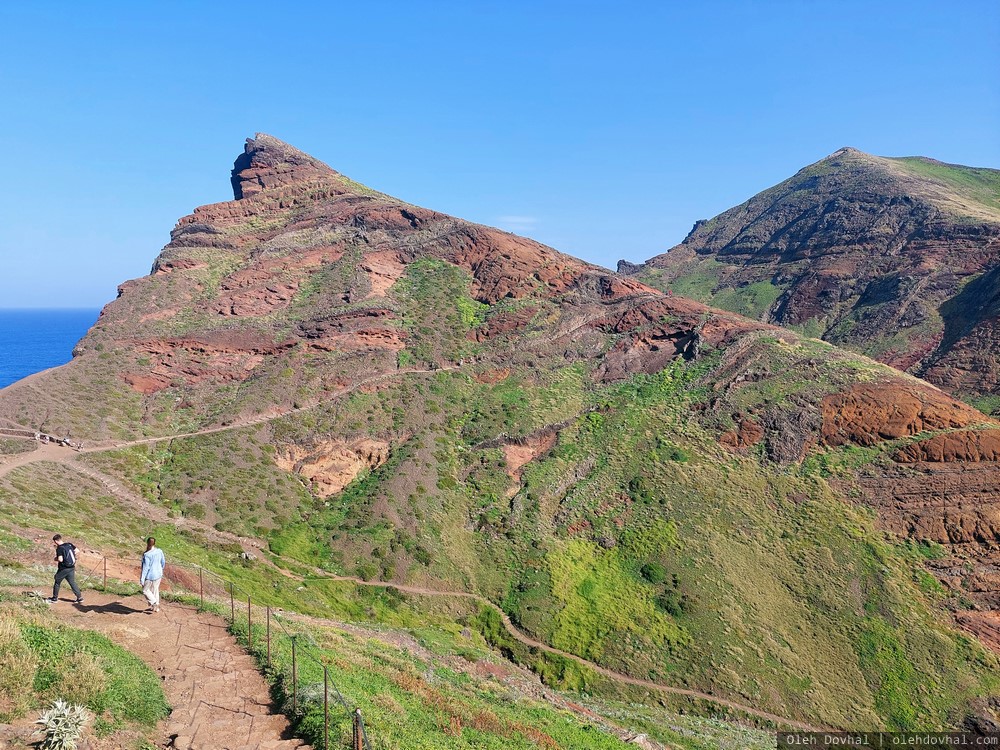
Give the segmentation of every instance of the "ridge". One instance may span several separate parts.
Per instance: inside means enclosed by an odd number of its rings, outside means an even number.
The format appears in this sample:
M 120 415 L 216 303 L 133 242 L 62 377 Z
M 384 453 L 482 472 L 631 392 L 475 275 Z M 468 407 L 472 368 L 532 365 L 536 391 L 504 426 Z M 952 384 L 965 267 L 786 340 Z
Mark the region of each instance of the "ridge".
M 234 162 L 231 179 L 235 201 L 251 197 L 265 190 L 324 177 L 336 176 L 340 174 L 321 161 L 275 137 L 264 133 L 256 133 L 254 138 L 247 138 L 243 151 Z

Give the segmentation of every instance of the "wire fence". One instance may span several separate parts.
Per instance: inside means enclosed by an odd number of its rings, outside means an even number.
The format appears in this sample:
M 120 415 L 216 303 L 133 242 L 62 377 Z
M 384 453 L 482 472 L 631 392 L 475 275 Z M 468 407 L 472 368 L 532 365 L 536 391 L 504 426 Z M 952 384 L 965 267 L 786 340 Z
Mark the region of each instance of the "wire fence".
M 164 579 L 170 582 L 173 595 L 197 596 L 200 607 L 204 609 L 206 600 L 222 609 L 221 615 L 227 620 L 234 636 L 258 662 L 277 687 L 282 709 L 303 736 L 321 750 L 347 746 L 354 750 L 372 750 L 361 709 L 347 700 L 331 677 L 318 646 L 308 632 L 294 632 L 290 621 L 268 605 L 254 605 L 252 594 L 231 581 L 199 565 L 185 562 L 169 562 L 164 568 Z M 105 590 L 108 584 L 108 558 L 103 556 L 92 568 L 83 574 L 82 580 L 102 580 Z M 224 611 L 227 597 L 229 608 Z

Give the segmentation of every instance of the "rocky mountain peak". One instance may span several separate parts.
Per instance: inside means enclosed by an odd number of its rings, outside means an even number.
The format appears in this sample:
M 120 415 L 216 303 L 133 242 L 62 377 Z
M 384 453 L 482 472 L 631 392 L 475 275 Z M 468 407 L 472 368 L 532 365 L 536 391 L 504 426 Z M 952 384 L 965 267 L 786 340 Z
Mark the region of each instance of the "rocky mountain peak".
M 1000 258 L 1000 170 L 949 164 L 924 157 L 882 157 L 844 147 L 735 207 L 695 227 L 681 244 L 641 265 L 622 265 L 622 271 L 659 286 L 772 323 L 802 327 L 812 335 L 858 350 L 957 393 L 979 396 L 998 392 L 1000 373 L 995 364 L 1000 348 L 996 332 L 1000 327 L 995 286 Z
M 846 145 L 815 163 L 800 170 L 800 174 L 826 171 L 838 180 L 846 178 L 863 181 L 867 183 L 873 180 L 880 181 L 889 178 L 898 179 L 899 175 L 895 174 L 891 168 L 891 160 L 884 157 L 874 155 Z
M 273 136 L 258 132 L 255 137 L 247 139 L 243 153 L 235 160 L 231 178 L 235 199 L 240 200 L 269 189 L 339 174 L 334 170 L 318 160 Z
M 870 157 L 870 155 L 858 149 L 849 146 L 845 146 L 834 152 L 829 158 L 840 156 Z

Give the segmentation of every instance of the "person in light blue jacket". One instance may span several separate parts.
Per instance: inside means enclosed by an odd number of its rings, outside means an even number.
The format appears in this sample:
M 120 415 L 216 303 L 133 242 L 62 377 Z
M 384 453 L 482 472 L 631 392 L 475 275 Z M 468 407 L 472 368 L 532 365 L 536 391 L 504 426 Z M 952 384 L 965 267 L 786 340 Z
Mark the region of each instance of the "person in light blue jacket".
M 147 542 L 147 549 L 142 558 L 142 568 L 140 580 L 144 595 L 149 605 L 146 611 L 150 613 L 159 612 L 159 587 L 166 563 L 164 552 L 155 546 L 156 542 L 155 537 L 148 537 Z

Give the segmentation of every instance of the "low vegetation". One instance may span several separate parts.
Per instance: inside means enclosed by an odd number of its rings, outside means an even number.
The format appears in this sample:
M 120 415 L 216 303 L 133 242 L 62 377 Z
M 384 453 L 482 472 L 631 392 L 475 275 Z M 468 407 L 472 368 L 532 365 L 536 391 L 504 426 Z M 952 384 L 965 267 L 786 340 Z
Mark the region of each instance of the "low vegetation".
M 943 163 L 935 160 L 918 157 L 905 157 L 892 160 L 910 173 L 939 184 L 945 188 L 995 211 L 1000 211 L 1000 170 L 969 167 Z
M 687 723 L 680 715 L 661 709 L 642 719 L 636 706 L 623 701 L 605 700 L 585 709 L 566 696 L 541 688 L 529 675 L 496 657 L 477 632 L 446 625 L 415 627 L 406 632 L 355 627 L 331 627 L 292 616 L 273 628 L 271 666 L 267 668 L 263 626 L 255 622 L 252 652 L 274 686 L 275 697 L 291 711 L 291 673 L 290 634 L 299 639 L 296 729 L 315 746 L 322 746 L 324 677 L 320 662 L 326 667 L 331 710 L 331 746 L 346 746 L 351 738 L 353 708 L 360 708 L 369 734 L 385 750 L 544 748 L 628 748 L 626 740 L 638 732 L 621 728 L 639 722 L 652 737 L 678 748 L 766 747 L 771 734 L 717 721 L 713 735 L 693 725 L 681 730 L 677 725 Z M 246 645 L 246 620 L 238 615 L 233 633 Z
M 705 722 L 725 717 L 719 703 L 663 696 L 665 715 L 601 670 L 710 694 L 793 720 L 834 727 L 929 730 L 959 726 L 977 704 L 1000 691 L 997 658 L 949 626 L 944 609 L 960 603 L 926 572 L 923 552 L 884 535 L 873 510 L 843 498 L 856 472 L 882 469 L 897 440 L 866 448 L 822 448 L 825 397 L 884 380 L 906 384 L 886 367 L 819 342 L 657 295 L 528 242 L 402 204 L 332 177 L 296 186 L 257 215 L 211 206 L 178 232 L 161 261 L 174 264 L 126 289 L 84 341 L 81 356 L 31 393 L 13 388 L 0 409 L 8 420 L 64 426 L 93 440 L 159 435 L 166 439 L 76 457 L 88 471 L 109 474 L 140 497 L 127 503 L 72 466 L 38 462 L 0 477 L 1 554 L 22 564 L 10 576 L 33 576 L 16 536 L 44 538 L 54 531 L 134 560 L 144 536 L 155 535 L 171 560 L 202 566 L 253 591 L 257 601 L 297 613 L 407 631 L 422 646 L 407 655 L 397 641 L 295 619 L 342 690 L 369 715 L 381 738 L 400 747 L 614 747 L 619 740 L 607 719 L 568 719 L 539 692 L 521 703 L 491 681 L 487 645 L 535 672 L 550 690 L 571 690 L 602 716 L 627 716 L 673 746 L 741 741 L 721 728 L 675 719 L 682 706 Z M 685 272 L 671 276 L 667 263 L 645 269 L 651 282 L 762 319 L 788 312 L 806 332 L 861 333 L 862 345 L 890 360 L 910 352 L 897 330 L 938 335 L 937 305 L 923 302 L 918 277 L 874 270 L 871 284 L 857 283 L 848 263 L 802 285 L 769 265 L 786 256 L 807 267 L 846 240 L 868 209 L 908 222 L 923 211 L 905 190 L 886 203 L 859 177 L 859 200 L 822 213 L 823 231 L 810 231 L 807 182 L 842 188 L 836 170 L 857 174 L 893 163 L 847 149 L 691 233 L 727 252 L 677 254 Z M 757 224 L 738 238 L 722 224 L 778 204 L 796 226 L 783 233 Z M 316 740 L 317 665 L 303 663 L 301 732 Z M 276 648 L 271 674 L 279 700 L 287 698 L 287 652 Z M 532 638 L 566 653 L 531 647 L 506 630 L 504 616 Z M 738 254 L 775 235 L 759 263 L 743 264 Z M 192 570 L 177 565 L 178 589 L 193 590 Z M 375 586 L 394 582 L 426 592 L 420 596 Z M 911 257 L 895 248 L 865 257 Z M 980 229 L 962 224 L 972 243 Z
M 755 351 L 754 366 L 775 374 L 733 392 L 716 411 L 698 412 L 727 360 L 710 350 L 694 363 L 677 362 L 658 374 L 595 389 L 577 372 L 563 368 L 483 384 L 459 372 L 407 378 L 382 390 L 378 399 L 360 396 L 266 425 L 171 443 L 171 455 L 205 455 L 194 445 L 228 444 L 266 458 L 269 444 L 313 434 L 378 434 L 394 445 L 390 461 L 324 501 L 303 492 L 300 485 L 282 485 L 278 468 L 259 460 L 251 470 L 268 481 L 275 510 L 293 521 L 269 534 L 272 560 L 306 576 L 305 590 L 262 560 L 244 560 L 237 549 L 192 528 L 180 533 L 170 524 L 150 524 L 126 513 L 99 487 L 56 465 L 15 471 L 0 484 L 0 507 L 17 526 L 88 533 L 93 542 L 124 549 L 153 532 L 175 556 L 239 578 L 266 602 L 295 611 L 412 628 L 427 622 L 427 602 L 309 576 L 316 567 L 369 579 L 407 579 L 450 590 L 479 590 L 501 606 L 521 629 L 546 642 L 632 676 L 701 689 L 784 715 L 830 725 L 929 728 L 948 725 L 967 702 L 994 689 L 993 658 L 937 621 L 940 597 L 919 574 L 921 562 L 886 541 L 865 509 L 844 504 L 826 481 L 879 458 L 879 449 L 842 448 L 781 468 L 759 451 L 736 455 L 719 447 L 716 437 L 732 411 L 764 411 L 779 416 L 791 399 L 813 398 L 842 379 L 880 376 L 879 365 L 861 373 L 850 361 L 831 358 L 806 381 L 788 363 L 815 356 L 808 341 L 800 347 L 765 337 Z M 577 664 L 510 645 L 488 615 L 458 610 L 450 613 L 556 687 L 606 695 L 609 685 Z M 554 444 L 512 476 L 501 446 L 557 422 L 561 426 Z M 247 481 L 239 451 L 227 462 L 213 463 L 212 492 L 237 495 Z M 214 504 L 219 529 L 257 528 L 240 504 Z M 139 470 L 137 488 L 171 486 L 155 468 Z M 87 513 L 73 509 L 93 508 L 109 521 L 100 531 L 91 528 Z M 148 457 L 163 447 L 131 449 L 115 458 Z M 188 513 L 165 495 L 146 494 L 174 512 Z M 420 433 L 402 435 L 417 413 L 425 415 Z M 920 690 L 915 673 L 935 682 L 932 691 Z
M 93 727 L 99 737 L 122 728 L 153 728 L 169 711 L 158 676 L 136 657 L 97 633 L 54 623 L 47 617 L 44 605 L 26 608 L 9 601 L 0 602 L 0 722 L 8 723 L 50 706 L 56 699 L 84 707 L 95 716 Z

